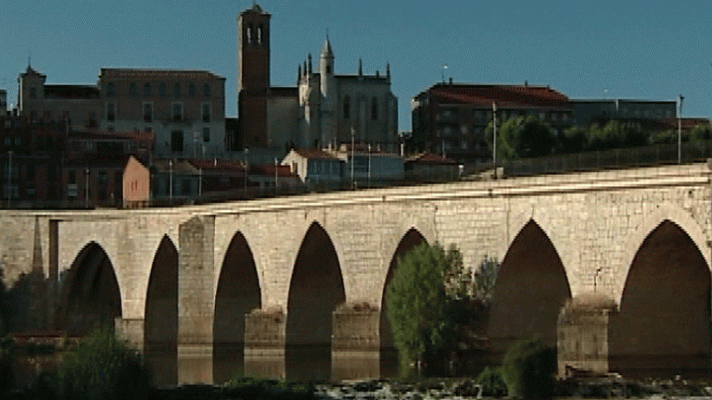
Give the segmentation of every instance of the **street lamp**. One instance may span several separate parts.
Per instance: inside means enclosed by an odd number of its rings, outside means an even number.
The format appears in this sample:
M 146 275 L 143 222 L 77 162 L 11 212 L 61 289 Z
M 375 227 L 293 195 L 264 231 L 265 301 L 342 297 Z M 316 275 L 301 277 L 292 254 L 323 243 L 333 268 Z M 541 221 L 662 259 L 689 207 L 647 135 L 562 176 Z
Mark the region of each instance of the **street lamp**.
M 12 154 L 13 154 L 12 150 L 8 150 L 8 169 L 7 192 L 7 202 L 8 208 L 10 207 L 12 191 L 11 189 L 12 185 L 11 186 L 12 166 Z
M 169 199 L 171 206 L 173 202 L 173 159 L 169 160 Z
M 680 94 L 678 98 L 678 164 L 681 164 L 681 158 L 682 128 L 681 122 L 682 116 L 682 108 L 684 97 Z
M 90 194 L 89 187 L 89 180 L 90 170 L 87 166 L 85 169 L 85 207 L 88 208 L 89 206 L 89 192 Z
M 497 130 L 497 113 L 496 104 L 493 100 L 492 104 L 493 116 L 493 155 L 492 153 L 493 160 L 493 164 L 494 172 L 496 175 L 496 152 Z
M 245 147 L 244 152 L 244 194 L 246 199 L 247 197 L 247 186 L 248 186 L 247 182 L 248 178 L 248 159 L 247 157 L 249 149 Z

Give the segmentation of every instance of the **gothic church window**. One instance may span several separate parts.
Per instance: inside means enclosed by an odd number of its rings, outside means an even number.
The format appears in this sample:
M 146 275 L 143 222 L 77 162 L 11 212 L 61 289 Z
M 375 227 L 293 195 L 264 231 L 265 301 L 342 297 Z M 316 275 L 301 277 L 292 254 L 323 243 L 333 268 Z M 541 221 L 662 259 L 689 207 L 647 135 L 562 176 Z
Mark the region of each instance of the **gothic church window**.
M 345 119 L 349 119 L 350 117 L 350 98 L 349 96 L 345 96 L 344 98 L 343 109 L 343 118 Z

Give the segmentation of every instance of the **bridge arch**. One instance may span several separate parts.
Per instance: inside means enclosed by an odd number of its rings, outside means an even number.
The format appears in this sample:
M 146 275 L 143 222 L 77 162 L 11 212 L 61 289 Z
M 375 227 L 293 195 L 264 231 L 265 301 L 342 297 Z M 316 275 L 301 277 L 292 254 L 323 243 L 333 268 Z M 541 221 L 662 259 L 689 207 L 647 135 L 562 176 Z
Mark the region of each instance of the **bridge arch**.
M 149 275 L 146 292 L 144 323 L 144 349 L 148 363 L 158 366 L 155 370 L 154 383 L 159 385 L 168 384 L 175 384 L 177 379 L 177 348 L 178 326 L 178 250 L 168 234 L 162 237 L 155 251 Z
M 418 245 L 428 242 L 421 232 L 414 227 L 410 227 L 401 237 L 397 245 L 390 254 L 392 254 L 382 289 L 381 299 L 379 331 L 380 341 L 380 347 L 383 349 L 391 349 L 394 347 L 392 330 L 387 314 L 387 308 L 385 298 L 388 285 L 392 278 L 394 269 L 397 265 L 398 259 Z
M 654 211 L 644 218 L 642 222 L 634 232 L 627 240 L 622 250 L 620 269 L 627 273 L 617 274 L 619 280 L 616 283 L 616 298 L 620 304 L 628 275 L 628 271 L 645 240 L 659 225 L 665 221 L 669 221 L 680 227 L 687 235 L 701 253 L 707 265 L 712 266 L 712 256 L 708 242 L 707 236 L 695 219 L 685 210 L 672 204 L 666 203 L 657 205 Z
M 221 382 L 229 380 L 236 371 L 242 369 L 244 364 L 245 316 L 253 310 L 261 308 L 261 293 L 260 282 L 256 267 L 254 256 L 245 236 L 239 230 L 233 236 L 228 246 L 219 272 L 215 297 L 215 304 L 213 328 L 213 344 L 214 382 Z
M 611 369 L 632 373 L 644 369 L 649 373 L 662 375 L 699 373 L 708 374 L 711 367 L 710 358 L 710 267 L 699 245 L 686 229 L 675 221 L 665 219 L 652 228 L 637 248 L 629 266 L 621 295 L 619 315 L 612 327 L 610 349 L 612 356 Z M 697 226 L 688 220 L 680 219 L 688 228 Z
M 299 361 L 303 361 L 308 357 L 314 361 L 313 369 L 316 375 L 328 378 L 331 368 L 331 354 L 332 314 L 338 305 L 345 302 L 344 282 L 337 252 L 330 237 L 322 226 L 316 221 L 311 224 L 304 236 L 295 261 L 290 281 L 287 305 L 286 330 L 287 362 L 287 376 L 298 377 L 308 366 L 301 365 Z
M 534 220 L 530 219 L 516 235 L 502 261 L 495 285 L 491 306 L 488 333 L 495 351 L 504 351 L 511 342 L 519 339 L 537 337 L 543 339 L 552 345 L 556 345 L 558 315 L 561 307 L 572 296 L 566 271 L 557 251 L 548 236 Z
M 60 277 L 61 286 L 60 307 L 57 323 L 59 328 L 63 330 L 70 336 L 84 336 L 99 326 L 114 327 L 114 319 L 122 316 L 122 295 L 113 264 L 103 246 L 95 241 L 91 241 L 78 252 L 71 265 Z

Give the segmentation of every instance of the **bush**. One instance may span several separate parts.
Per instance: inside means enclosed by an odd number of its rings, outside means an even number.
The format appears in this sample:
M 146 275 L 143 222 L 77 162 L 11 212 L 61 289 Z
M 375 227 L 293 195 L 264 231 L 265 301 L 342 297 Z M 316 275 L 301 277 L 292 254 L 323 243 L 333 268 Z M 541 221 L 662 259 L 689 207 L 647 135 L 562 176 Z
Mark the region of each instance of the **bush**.
M 485 396 L 494 396 L 498 397 L 507 395 L 507 386 L 503 378 L 499 368 L 490 368 L 488 365 L 477 377 L 476 381 L 482 388 L 482 394 Z
M 60 399 L 103 400 L 122 400 L 147 399 L 150 387 L 150 375 L 141 358 L 137 352 L 130 349 L 121 341 L 114 336 L 113 332 L 107 329 L 101 329 L 94 332 L 72 352 L 65 356 L 58 370 L 58 383 L 59 395 Z
M 227 393 L 231 396 L 248 399 L 259 399 L 272 400 L 283 399 L 306 400 L 316 399 L 314 392 L 314 385 L 307 383 L 298 383 L 266 379 L 242 378 L 237 378 L 229 381 Z
M 556 349 L 548 346 L 542 341 L 538 339 L 530 339 L 517 342 L 509 348 L 503 360 L 502 370 L 502 376 L 507 386 L 509 395 L 524 398 L 548 398 L 553 395 L 555 387 L 556 357 Z

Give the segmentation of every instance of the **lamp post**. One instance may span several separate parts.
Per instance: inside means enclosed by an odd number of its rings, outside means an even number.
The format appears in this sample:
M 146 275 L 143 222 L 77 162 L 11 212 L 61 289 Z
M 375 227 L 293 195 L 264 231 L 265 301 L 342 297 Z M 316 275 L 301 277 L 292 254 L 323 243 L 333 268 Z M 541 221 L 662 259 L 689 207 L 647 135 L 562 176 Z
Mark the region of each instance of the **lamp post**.
M 247 189 L 248 183 L 247 185 L 248 177 L 248 161 L 247 157 L 249 149 L 245 147 L 244 152 L 244 194 L 246 199 L 247 197 Z
M 351 187 L 354 188 L 354 143 L 355 141 L 354 136 L 355 134 L 353 126 L 351 129 L 351 161 L 350 159 L 351 165 L 351 172 L 350 170 L 351 178 Z
M 13 154 L 12 150 L 8 150 L 8 167 L 7 174 L 8 172 L 7 186 L 6 191 L 7 189 L 7 204 L 8 208 L 10 207 L 12 192 L 11 178 L 12 174 L 12 154 Z
M 681 155 L 682 131 L 682 127 L 681 123 L 682 115 L 682 108 L 684 97 L 680 94 L 678 98 L 678 164 L 681 164 L 681 159 L 682 153 Z
M 277 158 L 274 159 L 275 169 L 275 194 L 279 193 L 278 192 L 278 162 Z
M 370 189 L 371 179 L 371 145 L 369 142 L 368 147 L 368 186 Z
M 496 152 L 497 130 L 497 115 L 496 103 L 492 101 L 493 119 L 493 155 L 492 153 L 493 160 L 493 164 L 494 172 L 496 175 Z
M 171 206 L 173 202 L 173 159 L 169 160 L 169 199 Z
M 85 207 L 89 209 L 89 196 L 90 192 L 89 187 L 89 180 L 90 170 L 87 166 L 85 169 Z

